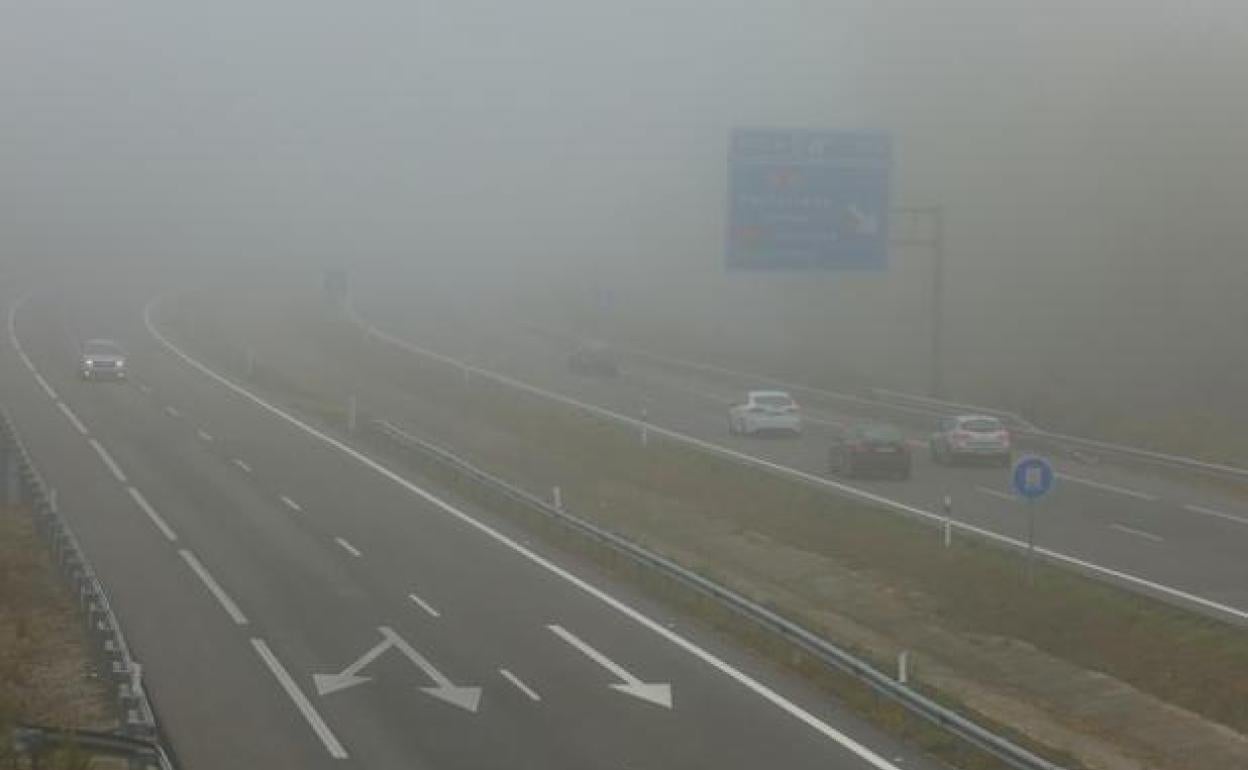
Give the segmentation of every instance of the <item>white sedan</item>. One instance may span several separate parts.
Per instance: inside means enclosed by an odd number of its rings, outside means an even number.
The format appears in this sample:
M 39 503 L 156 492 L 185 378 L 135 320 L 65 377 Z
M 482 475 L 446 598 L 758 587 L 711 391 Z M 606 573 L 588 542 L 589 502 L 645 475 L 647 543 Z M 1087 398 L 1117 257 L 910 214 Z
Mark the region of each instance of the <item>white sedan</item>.
M 799 407 L 788 393 L 781 391 L 749 391 L 743 403 L 732 405 L 729 410 L 729 432 L 734 435 L 753 435 L 765 432 L 781 432 L 801 435 L 802 429 Z

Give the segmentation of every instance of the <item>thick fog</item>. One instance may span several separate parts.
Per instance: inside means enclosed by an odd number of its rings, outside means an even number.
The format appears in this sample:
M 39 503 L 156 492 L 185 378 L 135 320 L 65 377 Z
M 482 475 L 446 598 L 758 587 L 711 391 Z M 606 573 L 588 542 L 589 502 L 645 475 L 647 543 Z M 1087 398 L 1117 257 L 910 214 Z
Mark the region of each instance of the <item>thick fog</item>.
M 663 335 L 674 346 L 784 350 L 808 372 L 921 390 L 926 386 L 931 251 L 897 245 L 884 273 L 736 273 L 723 269 L 727 135 L 734 126 L 884 129 L 895 141 L 894 204 L 943 206 L 946 215 L 948 383 L 952 394 L 1080 421 L 1081 410 L 1163 410 L 1170 417 L 1204 421 L 1242 414 L 1248 385 L 1248 149 L 1248 101 L 1242 75 L 1248 66 L 1248 14 L 1232 2 L 957 0 L 594 3 L 580 0 L 328 3 L 322 0 L 197 3 L 6 1 L 0 9 L 0 264 L 14 271 L 36 264 L 77 271 L 195 268 L 206 273 L 267 265 L 348 266 L 357 282 L 424 298 L 434 285 L 462 306 L 492 306 L 504 290 L 513 310 L 568 321 L 584 311 L 596 286 L 613 289 L 619 333 Z

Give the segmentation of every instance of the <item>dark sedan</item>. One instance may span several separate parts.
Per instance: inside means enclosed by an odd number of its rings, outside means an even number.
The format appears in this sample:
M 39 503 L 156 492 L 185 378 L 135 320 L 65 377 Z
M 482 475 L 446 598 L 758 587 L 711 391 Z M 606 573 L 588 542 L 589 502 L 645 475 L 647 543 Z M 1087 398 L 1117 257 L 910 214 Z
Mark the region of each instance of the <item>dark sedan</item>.
M 902 432 L 893 425 L 869 424 L 836 427 L 829 451 L 829 472 L 849 477 L 876 475 L 908 480 L 911 473 L 911 450 Z

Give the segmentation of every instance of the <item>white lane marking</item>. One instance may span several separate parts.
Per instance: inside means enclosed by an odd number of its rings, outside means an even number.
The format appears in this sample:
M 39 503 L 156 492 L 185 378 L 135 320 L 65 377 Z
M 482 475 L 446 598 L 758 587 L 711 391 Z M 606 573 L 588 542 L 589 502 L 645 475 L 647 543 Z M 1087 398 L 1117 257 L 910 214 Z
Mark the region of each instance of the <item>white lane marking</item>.
M 240 469 L 245 472 L 250 473 L 252 470 L 251 466 L 244 461 L 238 458 L 234 458 L 232 461 L 233 464 Z
M 157 331 L 150 320 L 154 299 L 144 307 L 144 322 L 149 333 L 178 358 L 241 397 L 290 425 L 334 448 L 468 526 L 565 581 L 718 671 L 879 770 L 900 770 L 899 767 L 764 684 L 734 667 L 688 639 L 475 518 L 346 444 L 322 432 L 222 376 L 180 349 Z M 1248 611 L 1242 615 L 1248 620 Z
M 209 442 L 213 441 L 213 436 L 207 432 L 201 429 L 197 430 L 197 435 L 202 441 Z
M 672 430 L 647 423 L 648 431 L 710 452 L 844 494 L 943 525 L 946 520 L 944 516 L 848 485 L 770 461 Z M 353 315 L 355 322 L 366 327 L 372 336 L 409 352 L 446 363 L 519 390 L 640 429 L 642 421 L 525 383 L 505 375 L 470 365 L 446 355 L 422 348 L 362 322 Z M 1119 581 L 1232 617 L 1239 621 L 1248 621 L 1248 611 L 1212 600 L 1183 590 L 1048 548 L 1036 547 L 1034 552 L 1053 561 L 1076 567 L 1087 572 Z M 1024 541 L 963 522 L 953 521 L 952 526 L 998 544 L 1020 550 L 1028 550 L 1028 544 Z M 148 320 L 149 304 L 145 312 L 145 322 L 149 330 L 176 353 L 215 378 L 245 393 L 251 398 L 256 398 L 195 361 L 155 332 Z M 1112 489 L 1132 496 L 1143 494 L 1120 488 Z M 1059 475 L 1068 480 L 1094 484 L 1100 483 Z
M 344 760 L 348 755 L 345 749 L 285 668 L 263 640 L 258 638 L 252 638 L 251 643 L 261 658 L 326 748 L 331 757 Z
M 127 490 L 136 503 L 152 521 L 169 542 L 174 542 L 178 539 L 175 533 L 165 520 L 158 514 L 137 488 L 130 486 Z
M 287 496 L 283 495 L 279 498 L 287 507 L 296 512 L 301 512 L 302 510 L 301 506 L 295 501 Z
M 170 417 L 177 418 L 181 417 L 181 412 L 173 406 L 167 406 L 163 409 Z
M 567 643 L 617 678 L 621 682 L 609 685 L 611 689 L 669 709 L 672 708 L 671 686 L 667 683 L 646 683 L 609 658 L 603 653 L 560 626 L 551 624 L 546 627 Z
M 48 397 L 54 400 L 58 398 L 57 394 L 44 377 L 32 368 L 36 381 Z
M 413 593 L 411 593 L 407 597 L 428 614 L 436 618 L 440 617 L 439 611 L 420 597 Z
M 1183 506 L 1186 511 L 1215 517 L 1245 525 L 1248 525 L 1248 518 L 1237 516 L 1213 509 L 1193 504 Z
M 522 681 L 515 675 L 506 668 L 499 668 L 500 675 L 533 701 L 541 701 L 540 695 Z
M 95 438 L 90 438 L 89 443 L 97 453 L 114 477 L 121 483 L 127 483 L 127 478 L 118 465 L 102 445 Z
M 1159 499 L 1155 496 L 1114 485 L 1073 476 L 1062 473 L 1056 473 L 1057 478 L 1070 482 L 1087 486 L 1093 488 L 1128 496 L 1147 501 L 1155 501 Z
M 1110 528 L 1115 530 L 1155 542 L 1164 542 L 1164 538 L 1155 534 L 1124 525 L 1115 523 L 1110 525 Z
M 58 401 L 57 405 L 60 410 L 79 433 L 85 436 L 89 433 L 86 427 L 77 416 L 64 402 Z
M 1011 502 L 1018 502 L 1018 498 L 1011 494 L 994 489 L 982 486 L 976 486 L 975 490 L 981 493 Z
M 361 552 L 345 539 L 340 537 L 335 537 L 335 542 L 346 551 L 354 557 L 358 558 L 362 556 Z
M 143 383 L 136 383 L 136 387 L 143 393 L 149 395 L 152 393 L 152 389 L 147 385 Z
M 225 611 L 237 625 L 248 625 L 247 619 L 237 605 L 193 554 L 190 550 L 180 549 L 179 554 L 205 585 L 222 606 Z

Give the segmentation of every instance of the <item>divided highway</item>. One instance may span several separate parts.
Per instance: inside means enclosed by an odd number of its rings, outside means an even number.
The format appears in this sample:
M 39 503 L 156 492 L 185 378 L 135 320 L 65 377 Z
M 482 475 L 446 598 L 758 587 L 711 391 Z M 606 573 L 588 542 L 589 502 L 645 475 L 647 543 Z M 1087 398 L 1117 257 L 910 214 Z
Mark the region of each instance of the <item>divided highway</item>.
M 666 611 L 576 559 L 548 553 L 510 523 L 403 478 L 196 366 L 152 336 L 141 313 L 151 292 L 106 286 L 58 286 L 10 304 L 8 342 L 0 353 L 0 393 L 113 599 L 174 749 L 186 768 L 253 767 L 483 768 L 920 768 L 934 765 L 851 716 L 810 689 L 689 620 Z M 114 337 L 130 350 L 131 383 L 84 383 L 76 378 L 78 344 L 90 337 Z
M 728 435 L 727 407 L 747 389 L 770 385 L 751 376 L 637 355 L 626 355 L 619 379 L 596 379 L 571 373 L 566 362 L 573 345 L 516 325 L 483 323 L 479 318 L 416 302 L 400 306 L 366 296 L 355 299 L 359 311 L 378 331 L 552 393 L 635 419 L 644 418 L 653 425 L 806 474 L 828 477 L 826 456 L 831 425 L 865 419 L 838 408 L 835 398 L 795 390 L 805 412 L 806 432 L 801 438 L 753 439 Z M 1241 624 L 1248 619 L 1248 496 L 1238 496 L 1198 478 L 1150 475 L 1107 464 L 1093 466 L 1058 458 L 1059 485 L 1050 497 L 1037 504 L 1037 545 L 1100 569 L 1102 575 L 1118 573 L 1134 586 Z M 1016 540 L 1026 540 L 1026 505 L 1010 493 L 1006 471 L 990 468 L 936 466 L 926 458 L 926 433 L 910 430 L 916 461 L 914 478 L 908 482 L 833 479 L 912 508 L 938 512 L 946 495 L 953 501 L 953 517 L 960 522 Z

